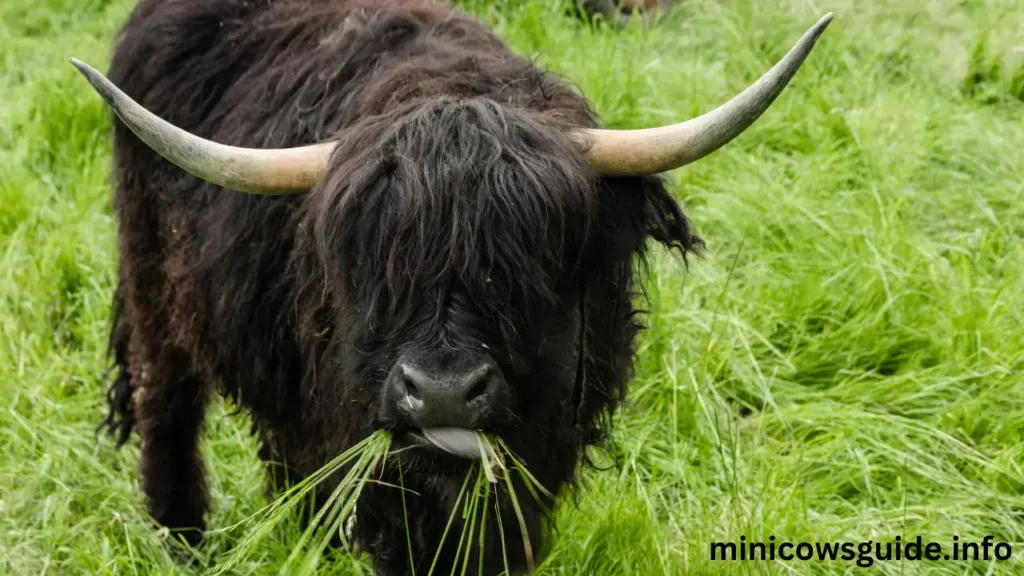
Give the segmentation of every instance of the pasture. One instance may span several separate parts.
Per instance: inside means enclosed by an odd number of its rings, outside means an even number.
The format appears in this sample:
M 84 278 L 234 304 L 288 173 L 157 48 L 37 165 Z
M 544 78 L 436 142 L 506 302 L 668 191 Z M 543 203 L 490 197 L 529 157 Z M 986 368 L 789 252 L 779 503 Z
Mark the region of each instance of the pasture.
M 614 450 L 591 454 L 604 470 L 587 470 L 580 493 L 564 499 L 554 521 L 558 536 L 539 567 L 540 574 L 844 574 L 864 571 L 851 561 L 711 561 L 712 541 L 862 542 L 917 538 L 950 546 L 953 538 L 1011 543 L 1010 561 L 879 561 L 868 570 L 881 574 L 1019 574 L 1024 568 L 1024 139 L 1024 7 L 1016 0 L 681 1 L 655 26 L 592 30 L 543 0 L 469 0 L 463 5 L 487 20 L 510 45 L 578 85 L 610 128 L 647 127 L 691 117 L 720 104 L 766 71 L 820 15 L 834 10 L 835 20 L 793 82 L 753 128 L 716 154 L 668 175 L 708 251 L 687 264 L 655 247 L 644 286 L 649 309 L 628 404 L 616 417 Z M 195 570 L 178 566 L 166 547 L 167 532 L 152 528 L 138 486 L 137 439 L 115 452 L 112 440 L 93 434 L 105 414 L 107 320 L 116 276 L 115 222 L 111 212 L 110 112 L 66 59 L 73 55 L 106 71 L 115 33 L 132 8 L 131 0 L 4 0 L 0 5 L 0 574 L 177 574 L 208 571 L 246 535 L 236 524 L 266 505 L 264 474 L 246 416 L 219 402 L 210 412 L 203 447 L 211 478 L 213 505 L 203 557 Z M 233 573 L 276 574 L 297 537 L 286 529 L 255 551 Z M 339 557 L 320 571 L 325 574 L 369 574 L 364 559 Z

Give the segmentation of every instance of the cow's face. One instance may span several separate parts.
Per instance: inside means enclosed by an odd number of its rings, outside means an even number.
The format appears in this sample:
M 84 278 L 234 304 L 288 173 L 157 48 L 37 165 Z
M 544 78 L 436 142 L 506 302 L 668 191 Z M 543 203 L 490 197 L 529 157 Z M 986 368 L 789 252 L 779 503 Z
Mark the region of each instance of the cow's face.
M 377 142 L 342 141 L 320 191 L 311 227 L 331 272 L 333 329 L 342 333 L 330 361 L 345 368 L 337 386 L 361 386 L 372 401 L 373 426 L 393 431 L 399 442 L 416 440 L 421 429 L 457 428 L 513 437 L 522 430 L 555 438 L 549 424 L 561 421 L 560 412 L 572 404 L 579 353 L 580 296 L 583 289 L 582 265 L 596 224 L 595 176 L 583 157 L 559 131 L 525 112 L 507 109 L 484 99 L 419 106 L 388 127 L 369 127 L 361 134 L 373 134 Z
M 408 524 L 416 550 L 434 550 L 472 463 L 473 451 L 453 456 L 423 440 L 439 429 L 479 430 L 501 438 L 545 488 L 554 493 L 571 479 L 582 446 L 595 438 L 597 416 L 617 398 L 628 371 L 636 325 L 630 303 L 631 262 L 649 234 L 687 249 L 695 245 L 678 207 L 655 177 L 602 181 L 560 128 L 549 125 L 536 114 L 479 99 L 435 103 L 410 109 L 402 117 L 348 131 L 355 136 L 342 138 L 325 178 L 306 202 L 303 245 L 316 252 L 319 273 L 299 276 L 317 279 L 308 291 L 310 311 L 322 300 L 323 328 L 311 328 L 330 342 L 319 365 L 319 386 L 337 388 L 336 432 L 352 444 L 376 428 L 393 431 L 395 453 L 383 480 L 429 496 L 414 499 L 415 511 L 381 511 L 396 498 L 392 488 L 372 486 L 356 525 L 360 540 L 373 551 L 384 534 L 401 534 Z M 534 548 L 538 547 L 542 510 L 520 483 L 516 489 Z M 503 484 L 499 489 L 505 526 L 518 526 Z M 485 547 L 492 562 L 501 558 L 505 545 L 491 538 Z M 351 419 L 364 419 L 360 430 L 352 430 Z M 499 526 L 488 526 L 487 534 L 498 534 Z

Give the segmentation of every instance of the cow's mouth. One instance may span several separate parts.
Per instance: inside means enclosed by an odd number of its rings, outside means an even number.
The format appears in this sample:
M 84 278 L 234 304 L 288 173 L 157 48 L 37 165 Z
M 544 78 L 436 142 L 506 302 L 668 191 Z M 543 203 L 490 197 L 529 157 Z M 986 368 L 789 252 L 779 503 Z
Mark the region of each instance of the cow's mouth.
M 436 448 L 451 455 L 470 460 L 490 460 L 494 455 L 494 450 L 491 444 L 481 432 L 465 428 L 445 427 L 419 429 L 405 433 L 408 440 L 414 444 Z

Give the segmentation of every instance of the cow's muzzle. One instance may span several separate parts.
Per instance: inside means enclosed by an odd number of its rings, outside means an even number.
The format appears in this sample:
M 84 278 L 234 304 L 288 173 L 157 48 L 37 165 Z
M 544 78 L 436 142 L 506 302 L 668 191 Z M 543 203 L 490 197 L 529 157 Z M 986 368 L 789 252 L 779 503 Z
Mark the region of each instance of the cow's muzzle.
M 511 393 L 508 383 L 496 363 L 488 355 L 463 351 L 459 353 L 404 355 L 395 363 L 386 380 L 383 400 L 395 417 L 396 428 L 410 431 L 406 436 L 415 444 L 433 446 L 456 456 L 476 459 L 481 456 L 477 431 L 492 431 L 503 422 L 507 421 L 511 410 Z

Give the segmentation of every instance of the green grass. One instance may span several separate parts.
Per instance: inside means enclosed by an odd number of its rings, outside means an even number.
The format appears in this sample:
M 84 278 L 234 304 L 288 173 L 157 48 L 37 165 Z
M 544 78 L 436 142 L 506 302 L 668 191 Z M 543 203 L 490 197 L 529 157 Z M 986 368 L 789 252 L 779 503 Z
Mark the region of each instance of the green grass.
M 468 1 L 518 50 L 572 80 L 589 96 L 609 127 L 641 127 L 680 119 L 708 110 L 760 75 L 823 13 L 835 10 L 837 17 L 793 83 L 753 129 L 717 154 L 671 174 L 675 190 L 711 251 L 688 269 L 658 249 L 647 285 L 651 311 L 629 403 L 618 418 L 614 436 L 622 448 L 617 469 L 585 472 L 583 491 L 558 509 L 556 539 L 538 569 L 542 574 L 846 574 L 861 571 L 848 562 L 711 562 L 708 549 L 712 540 L 893 540 L 897 536 L 945 542 L 991 536 L 1014 544 L 1013 562 L 887 562 L 871 569 L 880 574 L 1019 574 L 1024 568 L 1024 304 L 1024 61 L 1020 31 L 1024 6 L 1011 0 L 856 0 L 763 2 L 684 0 L 658 27 L 595 32 L 558 15 L 541 0 L 500 2 Z M 0 574 L 179 574 L 162 531 L 151 528 L 138 487 L 136 446 L 119 451 L 91 434 L 104 413 L 102 370 L 116 258 L 110 187 L 109 113 L 65 59 L 73 55 L 105 69 L 116 30 L 132 6 L 127 0 L 3 0 L 0 14 Z M 204 570 L 245 540 L 244 526 L 228 530 L 266 505 L 263 473 L 245 420 L 220 404 L 211 411 L 204 445 L 214 498 Z M 256 546 L 231 573 L 275 574 L 288 559 L 300 531 L 294 526 Z M 364 559 L 336 554 L 321 574 L 369 573 Z

